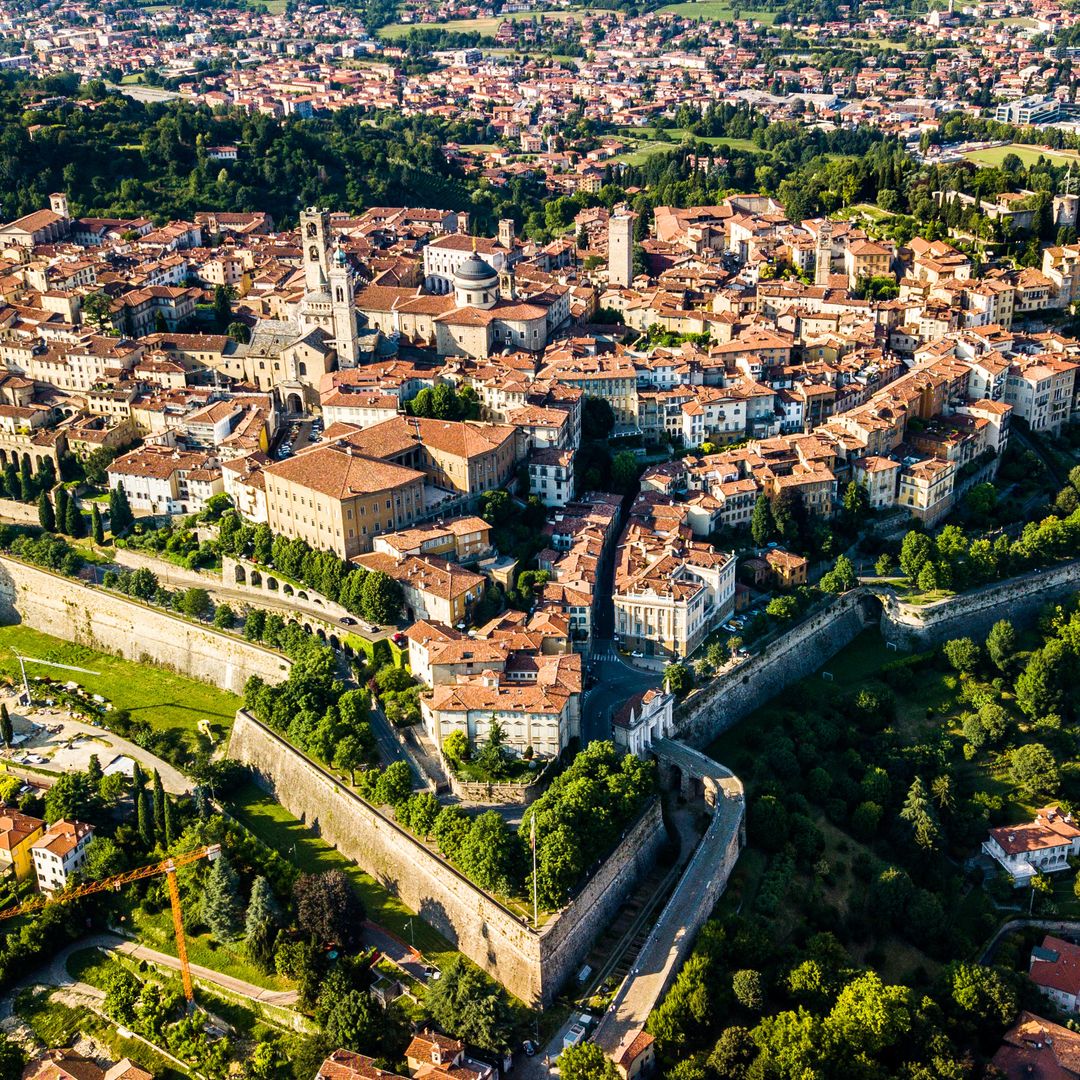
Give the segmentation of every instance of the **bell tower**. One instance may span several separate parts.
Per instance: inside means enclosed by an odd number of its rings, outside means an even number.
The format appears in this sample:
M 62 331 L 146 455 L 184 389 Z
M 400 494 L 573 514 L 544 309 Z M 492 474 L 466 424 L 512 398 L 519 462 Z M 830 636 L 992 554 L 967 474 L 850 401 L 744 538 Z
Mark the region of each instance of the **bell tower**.
M 815 277 L 815 285 L 828 285 L 831 272 L 832 250 L 832 225 L 828 219 L 824 219 L 819 228 L 816 246 Z
M 310 292 L 316 292 L 327 288 L 329 274 L 327 239 L 328 217 L 325 211 L 310 208 L 300 213 L 300 225 L 306 288 Z
M 329 286 L 335 344 L 340 367 L 349 369 L 358 365 L 358 350 L 356 316 L 352 278 L 344 251 L 338 246 L 333 253 L 329 275 Z

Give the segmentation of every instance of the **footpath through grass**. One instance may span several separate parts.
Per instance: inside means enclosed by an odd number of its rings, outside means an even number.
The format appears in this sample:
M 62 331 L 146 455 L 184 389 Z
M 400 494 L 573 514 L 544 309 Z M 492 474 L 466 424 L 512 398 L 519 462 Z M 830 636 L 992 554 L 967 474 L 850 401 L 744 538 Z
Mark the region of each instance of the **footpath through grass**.
M 27 676 L 47 676 L 62 682 L 76 681 L 90 694 L 99 694 L 119 709 L 127 710 L 133 718 L 147 721 L 154 729 L 170 733 L 191 754 L 196 749 L 199 737 L 197 726 L 200 720 L 208 720 L 219 737 L 227 735 L 241 699 L 231 692 L 176 674 L 154 665 L 145 665 L 113 656 L 42 633 L 23 625 L 0 626 L 0 672 L 17 682 L 21 679 L 19 662 L 15 654 L 83 668 L 98 673 L 94 675 L 66 671 L 42 665 L 27 664 Z
M 278 991 L 292 989 L 293 983 L 274 974 L 266 974 L 250 961 L 245 953 L 242 942 L 232 945 L 222 943 L 198 925 L 191 913 L 185 913 L 185 940 L 189 962 L 227 976 L 242 980 L 255 986 Z M 136 907 L 129 912 L 126 927 L 136 935 L 139 943 L 173 957 L 177 956 L 174 927 L 170 908 L 152 914 Z
M 335 869 L 344 870 L 350 877 L 371 920 L 410 943 L 441 967 L 455 953 L 445 939 L 370 876 L 317 836 L 276 801 L 253 784 L 247 784 L 230 796 L 229 811 L 259 839 L 281 854 L 305 874 Z

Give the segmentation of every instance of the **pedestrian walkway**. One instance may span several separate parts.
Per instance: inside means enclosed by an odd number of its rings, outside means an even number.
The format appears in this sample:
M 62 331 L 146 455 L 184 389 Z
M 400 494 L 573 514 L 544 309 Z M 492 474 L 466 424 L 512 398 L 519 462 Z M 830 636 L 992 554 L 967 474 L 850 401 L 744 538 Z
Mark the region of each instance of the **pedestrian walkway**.
M 196 964 L 190 964 L 192 979 L 207 982 L 256 1002 L 288 1008 L 295 1006 L 298 996 L 296 991 L 276 991 L 256 986 L 245 981 Z M 112 951 L 174 971 L 180 971 L 180 963 L 177 958 L 131 941 L 117 940 L 110 944 L 99 944 L 100 948 Z

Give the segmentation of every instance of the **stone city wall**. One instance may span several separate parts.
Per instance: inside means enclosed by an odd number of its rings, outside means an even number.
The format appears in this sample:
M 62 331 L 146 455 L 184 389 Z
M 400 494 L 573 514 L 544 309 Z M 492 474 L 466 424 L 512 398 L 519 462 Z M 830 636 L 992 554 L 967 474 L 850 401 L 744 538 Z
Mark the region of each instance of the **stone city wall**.
M 890 590 L 880 594 L 884 609 L 880 626 L 886 640 L 906 649 L 923 649 L 960 636 L 984 637 L 995 621 L 1006 618 L 1018 625 L 1032 622 L 1042 605 L 1065 598 L 1080 589 L 1080 559 L 1002 581 L 930 604 L 916 605 L 900 602 Z
M 724 731 L 794 683 L 813 673 L 852 641 L 864 629 L 877 626 L 885 640 L 905 650 L 925 649 L 959 636 L 984 636 L 995 621 L 1006 617 L 1019 625 L 1032 620 L 1044 604 L 1068 597 L 1080 589 L 1080 559 L 1012 578 L 926 605 L 903 603 L 890 589 L 865 586 L 850 591 L 775 640 L 728 673 L 713 680 L 687 698 L 675 711 L 676 737 L 694 747 L 704 747 Z
M 861 588 L 845 594 L 824 609 L 817 612 L 724 675 L 714 679 L 678 706 L 675 713 L 675 733 L 679 740 L 698 748 L 706 746 L 721 733 L 792 684 L 810 674 L 852 641 L 864 629 L 877 623 L 881 605 Z
M 22 562 L 9 556 L 0 556 L 0 621 L 19 622 L 50 635 L 137 662 L 148 662 L 240 694 L 249 675 L 258 675 L 271 684 L 285 680 L 292 662 L 276 652 L 143 603 Z
M 335 777 L 241 709 L 232 728 L 228 756 L 251 768 L 258 779 L 289 811 L 373 877 L 517 997 L 533 1005 L 549 1005 L 562 982 L 581 965 L 596 933 L 611 919 L 654 858 L 666 836 L 656 800 L 569 906 L 537 932 L 522 918 L 469 882 L 463 875 L 388 817 L 341 784 Z

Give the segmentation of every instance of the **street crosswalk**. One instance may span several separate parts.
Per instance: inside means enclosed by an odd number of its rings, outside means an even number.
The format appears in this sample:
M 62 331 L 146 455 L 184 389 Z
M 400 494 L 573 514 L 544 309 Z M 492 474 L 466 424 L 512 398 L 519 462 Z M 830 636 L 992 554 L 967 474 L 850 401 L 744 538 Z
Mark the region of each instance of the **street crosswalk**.
M 614 661 L 619 659 L 618 655 L 612 648 L 605 651 L 600 651 L 592 653 L 591 658 L 592 661 Z

